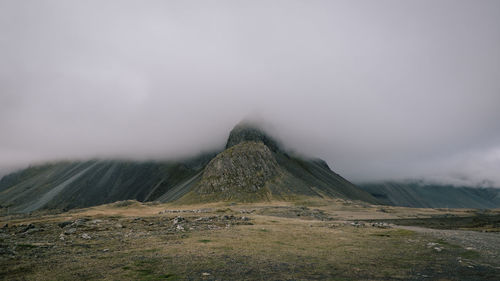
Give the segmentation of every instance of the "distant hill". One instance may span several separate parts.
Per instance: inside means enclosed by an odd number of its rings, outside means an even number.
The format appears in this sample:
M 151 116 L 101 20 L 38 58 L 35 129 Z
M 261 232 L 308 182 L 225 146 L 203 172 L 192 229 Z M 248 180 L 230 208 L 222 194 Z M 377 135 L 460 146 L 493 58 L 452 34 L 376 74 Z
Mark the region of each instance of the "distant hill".
M 340 198 L 377 203 L 377 199 L 367 192 L 362 190 L 332 171 L 324 161 L 319 159 L 307 159 L 285 152 L 276 141 L 258 127 L 247 123 L 241 123 L 232 130 L 229 136 L 225 150 L 219 153 L 209 153 L 185 160 L 173 161 L 141 162 L 109 160 L 97 160 L 70 162 L 60 162 L 30 167 L 3 177 L 0 181 L 0 206 L 7 207 L 13 212 L 30 212 L 41 209 L 68 209 L 98 205 L 122 200 L 133 199 L 140 201 L 155 201 L 168 202 L 177 200 L 187 203 L 221 201 L 250 202 L 270 200 L 293 200 L 301 196 Z
M 403 182 L 388 182 L 367 184 L 357 185 L 375 197 L 382 203 L 388 205 L 412 207 L 451 208 L 478 208 L 482 209 L 491 208 L 500 208 L 500 189 L 493 188 L 457 187 L 449 185 L 426 184 L 419 181 L 407 181 Z

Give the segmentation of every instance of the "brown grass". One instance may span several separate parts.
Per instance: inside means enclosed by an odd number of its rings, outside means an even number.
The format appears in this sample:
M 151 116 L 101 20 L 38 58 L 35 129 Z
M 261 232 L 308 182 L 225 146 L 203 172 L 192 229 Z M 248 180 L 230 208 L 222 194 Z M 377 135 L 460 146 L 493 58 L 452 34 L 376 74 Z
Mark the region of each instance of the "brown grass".
M 431 269 L 439 271 L 456 261 L 458 248 L 449 246 L 439 254 L 426 246 L 433 238 L 400 229 L 381 229 L 374 227 L 353 227 L 344 220 L 427 216 L 446 213 L 461 215 L 466 214 L 467 210 L 453 210 L 415 209 L 388 207 L 381 211 L 381 207 L 347 202 L 340 200 L 327 201 L 281 202 L 243 204 L 217 203 L 182 206 L 170 204 L 142 204 L 137 202 L 121 207 L 111 204 L 55 215 L 33 218 L 28 217 L 8 222 L 16 224 L 33 222 L 44 224 L 45 230 L 35 236 L 17 237 L 3 243 L 17 243 L 18 256 L 14 259 L 2 259 L 0 274 L 5 280 L 221 280 L 307 280 L 313 279 L 330 280 L 406 280 L 418 273 Z M 249 216 L 253 225 L 234 225 L 216 230 L 188 230 L 181 232 L 170 232 L 161 225 L 171 225 L 171 218 L 180 215 L 192 221 L 195 217 L 221 215 Z M 298 204 L 313 209 L 321 209 L 336 220 L 326 221 L 252 214 L 240 214 L 240 210 L 248 210 L 273 207 L 296 208 Z M 76 236 L 68 236 L 66 241 L 59 241 L 60 230 L 54 223 L 82 217 L 97 218 L 110 222 L 106 227 L 84 229 L 94 238 L 89 241 Z M 211 209 L 210 213 L 158 213 L 166 209 L 184 210 Z M 126 227 L 118 230 L 112 226 L 119 222 Z M 144 222 L 132 222 L 134 217 L 142 217 Z

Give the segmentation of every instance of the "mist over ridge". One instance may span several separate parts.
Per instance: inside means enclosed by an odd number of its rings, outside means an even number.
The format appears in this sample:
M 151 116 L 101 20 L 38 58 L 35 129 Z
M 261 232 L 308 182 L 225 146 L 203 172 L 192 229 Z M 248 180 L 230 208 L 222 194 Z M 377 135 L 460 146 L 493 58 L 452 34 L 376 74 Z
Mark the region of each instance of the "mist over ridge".
M 352 3 L 348 1 L 318 1 L 307 4 L 301 1 L 236 3 L 224 0 L 218 4 L 151 1 L 140 5 L 131 1 L 84 2 L 44 1 L 27 1 L 30 5 L 4 0 L 0 5 L 0 110 L 0 174 L 32 164 L 61 159 L 169 159 L 192 156 L 204 151 L 222 150 L 231 129 L 242 119 L 255 119 L 288 149 L 307 156 L 322 158 L 335 170 L 353 182 L 366 182 L 414 178 L 458 185 L 486 185 L 500 187 L 500 114 L 497 107 L 500 102 L 500 21 L 498 15 L 500 4 L 496 1 L 422 1 L 407 3 L 397 1 Z

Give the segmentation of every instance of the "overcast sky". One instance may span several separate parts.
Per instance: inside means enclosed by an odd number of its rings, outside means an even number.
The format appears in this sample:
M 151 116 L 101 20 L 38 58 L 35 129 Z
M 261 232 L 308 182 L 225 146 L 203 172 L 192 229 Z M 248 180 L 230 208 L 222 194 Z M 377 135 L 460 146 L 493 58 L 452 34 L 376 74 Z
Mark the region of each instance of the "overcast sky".
M 188 155 L 223 146 L 230 129 L 243 118 L 261 120 L 289 148 L 304 154 L 324 158 L 335 171 L 355 182 L 391 179 L 422 178 L 451 183 L 477 184 L 487 180 L 500 188 L 500 0 L 336 1 L 295 0 L 236 1 L 90 1 L 0 0 L 0 171 L 51 159 L 96 157 L 169 158 Z

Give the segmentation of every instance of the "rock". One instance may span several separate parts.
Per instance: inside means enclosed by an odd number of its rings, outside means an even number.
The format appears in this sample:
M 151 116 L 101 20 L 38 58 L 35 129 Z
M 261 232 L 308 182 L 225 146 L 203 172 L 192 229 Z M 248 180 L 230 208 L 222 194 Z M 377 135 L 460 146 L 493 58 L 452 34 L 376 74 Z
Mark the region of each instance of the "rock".
M 29 229 L 23 233 L 28 234 L 29 234 L 40 231 L 42 230 L 38 228 L 31 228 Z
M 124 228 L 124 226 L 122 224 L 118 223 L 114 225 L 116 226 L 114 227 L 119 228 Z
M 92 220 L 91 223 L 94 224 L 102 223 L 103 221 L 99 219 L 94 219 L 96 220 Z
M 195 213 L 206 213 L 211 211 L 211 209 L 209 208 L 201 208 L 203 209 L 199 209 L 195 210 Z
M 31 223 L 27 225 L 23 232 L 26 231 L 28 231 L 30 229 L 35 228 L 35 225 Z
M 90 238 L 91 240 L 91 236 L 86 233 L 83 233 L 81 236 L 81 238 L 89 240 Z
M 68 235 L 76 233 L 77 229 L 75 228 L 71 228 L 67 230 L 63 233 L 67 235 Z
M 109 249 L 106 248 L 106 249 L 101 250 L 104 252 L 109 252 Z
M 386 229 L 384 228 L 390 228 L 392 227 L 388 224 L 384 222 L 376 222 L 371 224 L 372 227 L 382 228 Z
M 79 227 L 84 226 L 86 222 L 89 219 L 78 219 L 74 221 L 72 225 L 72 226 Z
M 20 233 L 22 233 L 26 232 L 31 229 L 35 228 L 35 227 L 34 225 L 30 223 L 31 224 L 29 224 L 20 231 Z
M 59 223 L 58 222 L 58 226 L 61 228 L 63 228 L 67 226 L 72 224 L 74 222 L 70 221 L 64 221 Z
M 62 242 L 63 241 L 65 240 L 65 236 L 62 232 L 59 236 L 59 238 Z
M 0 247 L 0 256 L 5 255 L 11 256 L 15 256 L 16 254 L 16 252 L 8 248 Z
M 173 220 L 173 224 L 175 225 L 183 221 L 185 221 L 185 219 L 183 217 L 179 216 L 177 217 Z
M 435 246 L 439 244 L 440 243 L 429 242 L 428 244 L 427 242 L 427 247 L 430 248 Z
M 207 272 L 203 272 L 202 275 L 203 276 L 210 276 L 211 274 Z
M 176 227 L 176 230 L 179 231 L 183 231 L 184 229 L 185 228 L 181 225 L 179 223 Z

